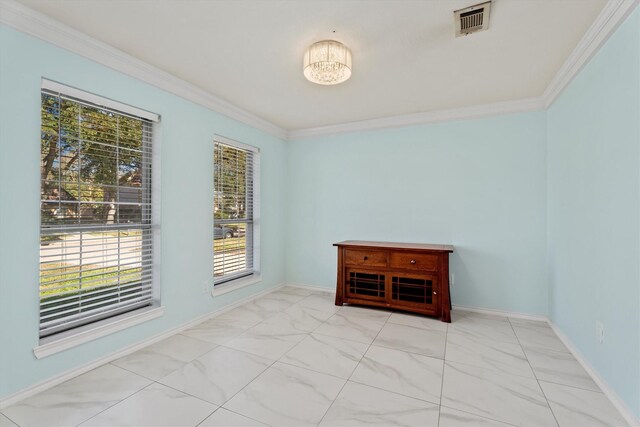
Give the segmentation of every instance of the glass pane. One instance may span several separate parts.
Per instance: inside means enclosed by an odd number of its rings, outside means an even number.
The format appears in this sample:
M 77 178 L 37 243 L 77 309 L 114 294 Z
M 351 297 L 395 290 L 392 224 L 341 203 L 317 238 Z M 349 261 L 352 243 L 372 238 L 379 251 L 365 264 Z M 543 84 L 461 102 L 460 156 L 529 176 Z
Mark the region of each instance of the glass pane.
M 106 146 L 92 142 L 82 141 L 80 148 L 81 154 L 81 168 L 80 170 L 81 180 L 86 183 L 101 185 L 116 185 L 117 181 L 117 161 L 116 150 L 112 147 Z
M 137 150 L 142 150 L 143 132 L 143 122 L 137 119 L 124 116 L 120 116 L 118 121 L 119 139 L 119 147 Z
M 60 100 L 61 108 L 59 114 L 59 121 L 60 137 L 69 138 L 79 138 L 80 132 L 80 120 L 79 115 L 82 107 L 79 104 L 69 100 Z
M 126 205 L 120 204 L 118 207 L 118 221 L 120 224 L 133 223 L 142 223 L 142 209 L 141 205 Z M 121 197 L 124 195 L 132 197 L 136 197 L 136 194 L 128 191 L 123 194 L 124 190 L 134 190 L 136 189 L 121 188 Z M 138 197 L 141 197 L 141 193 L 138 193 Z
M 118 117 L 112 112 L 93 107 L 83 105 L 81 109 L 80 122 L 80 137 L 86 141 L 96 142 L 106 144 L 115 145 L 118 138 Z
M 236 273 L 253 268 L 253 264 L 251 254 L 250 240 L 247 235 L 247 230 L 250 230 L 251 224 L 243 223 L 237 223 L 233 224 L 214 224 L 214 276 L 218 277 L 224 275 Z M 249 252 L 247 252 L 247 246 L 249 242 Z
M 216 143 L 214 153 L 214 217 L 217 219 L 241 219 L 250 218 L 250 213 L 249 206 L 251 201 L 248 198 L 248 185 L 252 184 L 251 170 L 247 168 L 250 166 L 251 153 Z
M 142 152 L 126 149 L 119 149 L 118 156 L 118 182 L 120 186 L 129 186 L 140 187 L 142 184 Z
M 143 237 L 141 230 L 126 230 L 106 232 L 69 232 L 41 236 L 40 253 L 40 299 L 42 315 L 48 316 L 48 321 L 55 320 L 56 316 L 61 318 L 89 310 L 95 310 L 99 305 L 100 295 L 95 291 L 104 291 L 104 295 L 118 293 L 121 301 L 131 298 L 131 294 L 139 291 L 143 279 L 142 264 L 144 258 Z

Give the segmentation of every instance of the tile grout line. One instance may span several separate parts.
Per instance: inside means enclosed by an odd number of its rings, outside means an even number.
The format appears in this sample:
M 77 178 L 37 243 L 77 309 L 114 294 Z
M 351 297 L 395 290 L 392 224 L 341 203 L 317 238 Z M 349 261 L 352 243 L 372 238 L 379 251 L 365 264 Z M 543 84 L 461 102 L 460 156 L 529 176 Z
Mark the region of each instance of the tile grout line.
M 449 406 L 450 405 L 439 405 L 442 407 L 467 414 L 471 415 L 471 416 L 475 417 L 492 421 L 510 426 L 518 427 L 522 427 L 522 425 L 513 424 L 510 422 L 505 421 L 494 418 L 488 417 L 484 415 L 480 415 L 476 413 L 470 412 L 467 410 L 465 410 Z
M 446 353 L 448 340 L 449 324 L 446 325 L 445 334 L 445 345 L 443 355 L 443 366 L 441 380 L 441 386 L 439 403 L 438 410 L 438 424 L 437 422 L 438 427 L 439 427 L 440 423 L 441 416 L 442 400 L 444 380 L 445 369 L 446 365 Z
M 549 409 L 553 416 L 557 426 L 561 426 L 557 419 L 556 415 L 551 407 L 550 403 L 542 387 L 534 369 L 529 360 L 524 347 L 520 341 L 520 339 L 517 334 L 514 326 L 510 318 L 507 318 L 513 332 L 516 337 L 529 366 L 533 373 L 537 384 L 546 402 Z
M 148 380 L 152 381 L 150 384 L 124 398 L 112 405 L 97 413 L 91 417 L 83 421 L 79 424 L 77 426 L 90 420 L 96 417 L 107 410 L 112 408 L 142 391 L 155 384 L 167 387 L 189 396 L 197 399 L 201 401 L 218 407 L 197 424 L 198 425 L 203 422 L 220 408 L 222 408 L 224 404 L 218 405 L 200 398 L 191 394 L 159 382 L 159 380 L 152 379 L 140 374 L 109 362 L 109 364 L 132 373 Z M 211 342 L 187 336 L 188 337 L 203 342 L 216 345 L 217 346 L 208 351 L 183 364 L 182 366 L 172 371 L 168 374 L 159 379 L 161 379 L 181 369 L 195 360 L 209 353 L 219 347 L 224 345 L 212 343 Z M 250 381 L 247 385 L 254 381 L 259 376 L 272 366 L 277 361 L 274 361 L 264 370 Z M 283 310 L 278 311 L 272 316 L 243 331 L 243 333 L 283 311 Z M 238 414 L 247 418 L 254 419 L 244 415 Z M 225 403 L 235 396 L 235 394 L 225 402 Z M 177 333 L 171 336 L 179 335 L 181 333 Z M 290 306 L 297 304 L 293 302 Z M 200 325 L 205 322 L 202 322 L 197 325 Z M 251 353 L 244 352 L 244 353 L 251 354 Z M 241 388 L 236 394 L 240 392 Z M 244 304 L 238 307 L 246 305 Z M 230 348 L 225 346 L 224 346 L 226 348 Z
M 235 393 L 231 396 L 211 414 L 210 413 L 209 417 L 219 409 L 224 409 L 260 423 L 262 424 L 269 425 L 264 422 L 253 418 L 240 412 L 234 411 L 223 406 L 260 377 L 276 363 L 284 356 L 284 354 L 278 359 L 273 360 L 273 362 Z M 270 319 L 276 315 L 291 307 L 299 304 L 303 300 L 315 294 L 311 294 L 292 304 L 283 310 L 281 310 L 272 316 L 247 329 L 248 330 Z M 285 354 L 302 341 L 306 338 L 306 337 L 296 343 L 284 353 Z M 238 351 L 242 351 L 229 347 L 221 343 L 219 346 Z M 303 334 L 309 336 L 310 332 L 299 331 Z M 243 351 L 245 353 L 255 356 L 254 354 Z M 241 332 L 238 336 L 243 334 Z M 200 424 L 204 421 L 203 419 Z
M 87 422 L 108 410 L 118 405 L 136 394 L 146 389 L 156 383 L 154 382 L 156 381 L 151 380 L 152 382 L 141 388 L 142 389 L 137 390 L 124 398 L 102 410 L 88 418 L 75 425 L 76 427 L 81 425 Z M 147 377 L 142 377 L 145 378 Z
M 11 422 L 17 426 L 17 427 L 21 427 L 21 426 L 6 414 L 5 413 L 0 411 L 0 415 L 1 414 L 5 417 Z
M 315 426 L 319 426 L 322 422 L 329 411 L 333 406 L 335 402 L 338 398 L 344 388 L 349 382 L 354 373 L 375 341 L 379 335 L 382 330 L 386 325 L 393 312 L 391 312 L 386 318 L 384 322 L 374 338 L 371 341 L 367 348 L 363 353 L 360 359 L 351 373 L 342 386 L 329 406 L 325 411 L 319 422 Z

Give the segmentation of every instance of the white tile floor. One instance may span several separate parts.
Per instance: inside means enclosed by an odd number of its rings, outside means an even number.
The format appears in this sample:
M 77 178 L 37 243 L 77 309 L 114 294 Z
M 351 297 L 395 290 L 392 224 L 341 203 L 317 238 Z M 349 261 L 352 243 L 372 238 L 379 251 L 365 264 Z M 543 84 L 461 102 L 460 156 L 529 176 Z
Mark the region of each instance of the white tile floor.
M 546 324 L 456 311 L 450 325 L 428 318 L 379 310 L 333 305 L 333 295 L 290 287 L 278 290 L 165 340 L 103 366 L 1 411 L 0 426 L 137 426 L 324 426 L 508 426 L 626 426 L 623 418 Z

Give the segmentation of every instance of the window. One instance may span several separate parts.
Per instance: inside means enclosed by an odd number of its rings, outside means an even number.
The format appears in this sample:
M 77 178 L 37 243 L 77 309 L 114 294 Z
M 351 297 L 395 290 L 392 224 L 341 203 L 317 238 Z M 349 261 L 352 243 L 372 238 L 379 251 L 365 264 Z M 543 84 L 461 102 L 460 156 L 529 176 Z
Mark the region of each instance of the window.
M 259 151 L 255 148 L 219 137 L 214 142 L 214 204 L 213 208 L 214 248 L 214 285 L 255 274 L 258 270 L 258 228 L 257 224 L 258 212 L 257 196 L 258 190 L 257 173 Z
M 152 304 L 155 299 L 152 285 L 153 247 L 153 228 L 151 193 L 152 139 L 153 121 L 159 120 L 156 115 L 44 80 L 41 95 L 41 209 L 40 234 L 40 338 Z

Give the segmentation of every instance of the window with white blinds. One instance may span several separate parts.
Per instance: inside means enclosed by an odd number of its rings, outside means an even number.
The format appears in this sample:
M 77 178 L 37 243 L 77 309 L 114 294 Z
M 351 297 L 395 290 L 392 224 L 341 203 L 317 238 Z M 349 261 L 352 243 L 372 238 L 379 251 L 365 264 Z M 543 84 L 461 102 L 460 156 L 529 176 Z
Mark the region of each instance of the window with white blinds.
M 257 188 L 256 173 L 259 152 L 254 148 L 225 139 L 214 140 L 214 204 L 213 208 L 214 248 L 214 284 L 218 284 L 256 273 L 257 267 L 256 251 L 257 229 L 256 225 L 257 207 L 256 193 Z
M 90 102 L 68 94 L 83 93 L 70 87 L 68 92 L 60 92 L 60 85 L 44 81 L 41 96 L 41 210 L 40 237 L 40 336 L 43 337 L 152 304 L 153 300 L 152 277 L 153 252 L 151 186 L 152 145 L 153 113 L 142 117 L 124 112 L 127 108 L 137 112 L 133 107 L 123 106 L 123 111 Z M 111 105 L 119 106 L 112 101 L 106 100 Z M 86 94 L 93 100 L 99 98 Z

